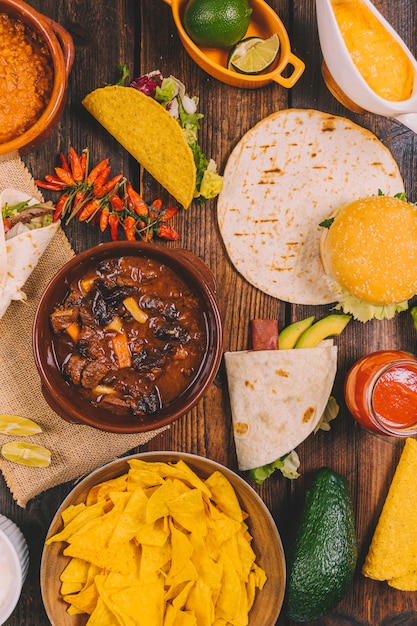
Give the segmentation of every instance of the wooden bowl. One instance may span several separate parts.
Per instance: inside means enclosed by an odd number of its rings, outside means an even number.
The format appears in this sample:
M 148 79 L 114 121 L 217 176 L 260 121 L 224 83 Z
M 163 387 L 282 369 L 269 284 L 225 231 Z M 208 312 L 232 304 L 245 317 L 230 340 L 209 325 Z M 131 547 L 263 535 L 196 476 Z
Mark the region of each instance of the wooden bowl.
M 41 37 L 46 43 L 52 56 L 54 71 L 54 82 L 50 100 L 42 114 L 35 124 L 20 136 L 0 145 L 0 160 L 8 159 L 18 155 L 30 152 L 39 146 L 51 135 L 58 125 L 65 107 L 68 78 L 74 59 L 74 45 L 70 34 L 61 26 L 49 18 L 39 13 L 22 0 L 0 0 L 0 11 L 23 21 L 30 29 Z
M 245 37 L 250 36 L 257 36 L 263 38 L 267 38 L 277 33 L 280 41 L 280 48 L 276 62 L 268 71 L 258 75 L 246 75 L 227 69 L 227 64 L 229 49 L 224 50 L 212 48 L 201 48 L 192 41 L 183 27 L 182 18 L 188 0 L 164 0 L 171 6 L 173 17 L 179 36 L 184 47 L 193 60 L 206 72 L 220 81 L 236 87 L 252 89 L 262 87 L 270 83 L 275 82 L 287 88 L 292 88 L 304 72 L 305 66 L 304 62 L 292 53 L 289 37 L 284 25 L 275 11 L 263 0 L 248 0 L 252 10 L 250 23 Z
M 90 488 L 98 483 L 120 476 L 129 470 L 128 460 L 134 458 L 152 462 L 176 462 L 181 459 L 204 480 L 215 471 L 221 471 L 233 486 L 238 497 L 241 508 L 249 514 L 248 525 L 253 538 L 252 545 L 256 555 L 257 562 L 266 572 L 268 579 L 262 591 L 257 590 L 254 604 L 249 615 L 249 626 L 275 626 L 282 607 L 286 582 L 286 564 L 281 539 L 274 521 L 268 509 L 256 492 L 241 478 L 229 469 L 211 460 L 191 454 L 172 452 L 151 452 L 130 456 L 114 461 L 95 471 L 78 484 L 61 504 L 52 521 L 47 537 L 51 536 L 62 529 L 61 512 L 70 505 L 83 502 Z M 69 616 L 66 611 L 67 605 L 61 597 L 59 577 L 69 559 L 62 554 L 64 544 L 57 542 L 44 547 L 41 564 L 40 578 L 42 597 L 47 614 L 52 626 L 85 626 L 88 615 Z
M 107 432 L 126 433 L 145 432 L 168 425 L 189 411 L 200 399 L 213 381 L 218 369 L 222 355 L 222 324 L 216 298 L 216 289 L 213 274 L 198 256 L 188 251 L 180 249 L 169 249 L 160 245 L 141 242 L 118 241 L 98 245 L 75 256 L 61 268 L 51 281 L 41 298 L 35 316 L 33 331 L 33 347 L 35 360 L 42 383 L 42 391 L 47 402 L 56 413 L 69 422 L 86 424 Z M 197 376 L 183 393 L 157 412 L 142 416 L 131 414 L 117 414 L 110 408 L 102 408 L 83 397 L 75 386 L 71 386 L 64 380 L 55 352 L 55 338 L 50 325 L 50 314 L 63 300 L 71 283 L 82 278 L 88 270 L 93 268 L 101 261 L 128 255 L 149 258 L 166 265 L 184 280 L 192 292 L 199 300 L 201 310 L 205 316 L 207 337 L 205 353 Z

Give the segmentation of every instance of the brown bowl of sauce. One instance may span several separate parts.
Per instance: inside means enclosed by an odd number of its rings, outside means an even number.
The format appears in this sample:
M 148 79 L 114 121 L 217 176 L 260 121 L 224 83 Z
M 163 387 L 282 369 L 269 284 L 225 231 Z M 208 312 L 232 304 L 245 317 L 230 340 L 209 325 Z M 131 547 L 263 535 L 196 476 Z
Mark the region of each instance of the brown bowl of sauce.
M 54 411 L 69 422 L 84 423 L 105 431 L 121 433 L 143 432 L 166 426 L 186 413 L 199 401 L 213 381 L 219 367 L 222 354 L 222 325 L 216 298 L 216 288 L 213 274 L 199 257 L 188 251 L 139 242 L 109 242 L 78 254 L 57 273 L 43 294 L 36 312 L 33 331 L 34 356 L 41 380 L 44 397 Z
M 26 153 L 36 148 L 52 134 L 60 120 L 65 106 L 67 85 L 74 58 L 74 46 L 70 34 L 61 26 L 49 18 L 41 14 L 21 0 L 0 0 L 0 52 L 3 70 L 0 74 L 0 160 Z

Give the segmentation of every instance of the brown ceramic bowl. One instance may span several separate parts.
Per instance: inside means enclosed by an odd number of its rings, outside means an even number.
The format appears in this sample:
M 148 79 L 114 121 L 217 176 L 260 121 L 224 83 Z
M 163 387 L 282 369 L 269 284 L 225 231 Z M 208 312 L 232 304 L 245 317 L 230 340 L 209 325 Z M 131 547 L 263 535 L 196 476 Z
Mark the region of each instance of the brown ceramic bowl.
M 284 552 L 280 536 L 270 512 L 256 492 L 239 476 L 225 467 L 209 459 L 190 454 L 174 452 L 149 452 L 119 459 L 108 464 L 90 474 L 75 487 L 63 502 L 54 516 L 47 537 L 51 536 L 62 529 L 61 512 L 69 506 L 84 502 L 89 489 L 98 483 L 115 478 L 127 472 L 129 468 L 128 459 L 135 458 L 150 462 L 176 462 L 181 459 L 203 480 L 216 471 L 220 471 L 231 483 L 237 495 L 241 508 L 250 515 L 247 520 L 249 531 L 253 538 L 252 545 L 258 565 L 264 569 L 267 575 L 267 580 L 262 590 L 257 589 L 254 603 L 249 614 L 249 626 L 275 626 L 282 607 L 286 583 L 286 569 Z M 60 575 L 70 558 L 62 555 L 66 543 L 57 542 L 44 547 L 41 564 L 40 578 L 42 595 L 47 614 L 52 626 L 84 626 L 89 618 L 86 614 L 69 616 L 66 610 L 68 605 L 64 602 L 60 593 Z
M 66 30 L 54 21 L 38 12 L 22 0 L 0 0 L 0 12 L 21 20 L 34 32 L 44 40 L 48 46 L 52 57 L 54 69 L 54 83 L 50 101 L 36 123 L 23 134 L 6 143 L 0 144 L 0 159 L 10 158 L 17 155 L 27 153 L 35 149 L 49 137 L 56 128 L 61 118 L 65 105 L 68 78 L 74 59 L 74 47 L 72 38 Z
M 76 423 L 83 423 L 105 431 L 120 433 L 144 432 L 168 425 L 183 415 L 195 405 L 207 390 L 216 375 L 222 355 L 222 324 L 216 298 L 215 282 L 212 273 L 199 257 L 188 251 L 180 249 L 169 249 L 160 245 L 140 242 L 119 241 L 102 244 L 78 254 L 60 269 L 46 289 L 39 303 L 35 317 L 33 331 L 33 347 L 35 360 L 41 380 L 44 397 L 52 409 L 65 420 Z M 94 268 L 97 263 L 105 259 L 136 255 L 152 259 L 166 265 L 182 278 L 200 301 L 202 310 L 206 319 L 207 337 L 206 348 L 201 366 L 197 375 L 184 392 L 157 412 L 144 416 L 129 414 L 116 414 L 109 408 L 100 407 L 82 396 L 76 388 L 65 381 L 55 355 L 55 339 L 50 324 L 49 317 L 55 307 L 63 301 L 71 282 L 82 277 L 88 269 Z

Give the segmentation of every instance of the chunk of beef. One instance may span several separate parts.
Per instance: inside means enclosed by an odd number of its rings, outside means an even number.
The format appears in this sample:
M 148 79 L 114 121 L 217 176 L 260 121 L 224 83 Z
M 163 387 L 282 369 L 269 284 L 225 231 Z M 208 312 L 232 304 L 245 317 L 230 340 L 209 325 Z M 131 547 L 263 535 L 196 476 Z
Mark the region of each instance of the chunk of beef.
M 72 354 L 68 360 L 64 363 L 63 368 L 64 375 L 69 378 L 72 383 L 76 385 L 81 385 L 81 377 L 83 369 L 87 365 L 88 361 L 87 359 L 81 356 L 76 354 Z
M 81 375 L 81 379 L 80 381 L 82 386 L 89 389 L 92 389 L 98 385 L 103 378 L 108 372 L 109 368 L 108 365 L 99 361 L 89 361 L 82 370 Z
M 99 405 L 105 408 L 116 409 L 121 409 L 125 411 L 126 409 L 130 409 L 130 403 L 126 400 L 115 395 L 111 394 L 104 394 L 100 399 Z
M 106 351 L 106 345 L 102 340 L 102 336 L 97 330 L 87 326 L 83 326 L 80 333 L 76 346 L 79 353 L 83 356 L 92 359 L 106 361 L 110 363 L 110 356 Z
M 133 262 L 131 257 L 129 260 L 123 257 L 120 260 L 118 270 L 118 277 L 117 281 L 119 285 L 128 285 L 134 287 L 138 287 L 142 283 L 146 283 L 156 279 L 158 277 L 158 273 L 154 266 L 152 259 L 140 258 L 135 258 Z
M 77 321 L 78 317 L 78 311 L 76 307 L 68 308 L 64 306 L 59 306 L 50 316 L 50 320 L 53 332 L 56 334 L 63 332 L 73 322 Z
M 151 372 L 155 374 L 162 370 L 166 362 L 169 350 L 160 349 L 153 349 L 145 349 L 140 352 L 134 353 L 132 355 L 132 367 L 139 372 Z

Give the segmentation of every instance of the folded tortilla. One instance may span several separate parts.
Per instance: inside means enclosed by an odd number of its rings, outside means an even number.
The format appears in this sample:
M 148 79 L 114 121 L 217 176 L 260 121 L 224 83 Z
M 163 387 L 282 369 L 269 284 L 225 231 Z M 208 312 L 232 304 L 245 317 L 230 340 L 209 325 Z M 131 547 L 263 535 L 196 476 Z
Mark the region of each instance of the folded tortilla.
M 44 227 L 31 230 L 25 230 L 6 241 L 3 224 L 2 211 L 0 211 L 0 320 L 13 300 L 26 300 L 26 294 L 21 290 L 60 225 L 59 221 Z M 0 209 L 6 202 L 11 205 L 30 200 L 30 206 L 40 201 L 25 193 L 12 189 L 5 189 L 0 195 Z
M 319 422 L 325 408 L 333 386 L 337 368 L 337 346 L 324 345 L 314 348 L 287 350 L 225 352 L 225 360 L 238 465 L 240 470 L 252 469 L 273 462 L 292 450 L 311 434 Z

